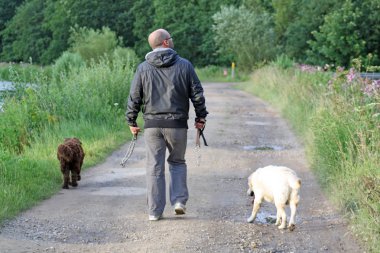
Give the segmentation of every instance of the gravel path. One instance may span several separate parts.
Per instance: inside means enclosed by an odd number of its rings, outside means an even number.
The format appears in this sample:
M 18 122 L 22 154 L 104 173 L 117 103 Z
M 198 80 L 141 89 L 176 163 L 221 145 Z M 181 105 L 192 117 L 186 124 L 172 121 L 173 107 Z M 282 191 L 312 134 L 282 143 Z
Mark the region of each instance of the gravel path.
M 148 222 L 145 194 L 144 143 L 142 136 L 138 139 L 135 150 L 125 169 L 118 164 L 129 146 L 127 142 L 121 149 L 116 151 L 103 163 L 84 172 L 77 189 L 63 190 L 37 206 L 23 213 L 0 228 L 0 253 L 40 252 L 233 252 L 365 252 L 349 231 L 347 225 L 335 207 L 325 198 L 308 166 L 303 149 L 287 124 L 279 115 L 264 102 L 246 93 L 233 89 L 231 84 L 217 83 L 204 83 L 207 106 L 210 113 L 205 132 L 209 147 L 201 147 L 200 165 L 197 166 L 197 153 L 194 149 L 195 130 L 191 127 L 189 133 L 187 156 L 190 199 L 187 206 L 187 214 L 179 217 L 174 215 L 172 207 L 167 205 L 164 215 L 164 219 L 157 222 Z M 272 164 L 283 165 L 293 168 L 302 180 L 301 199 L 296 219 L 296 228 L 292 233 L 288 230 L 279 231 L 272 222 L 276 211 L 272 204 L 264 204 L 254 224 L 246 224 L 246 218 L 250 216 L 252 199 L 246 195 L 247 185 L 247 178 L 256 168 Z

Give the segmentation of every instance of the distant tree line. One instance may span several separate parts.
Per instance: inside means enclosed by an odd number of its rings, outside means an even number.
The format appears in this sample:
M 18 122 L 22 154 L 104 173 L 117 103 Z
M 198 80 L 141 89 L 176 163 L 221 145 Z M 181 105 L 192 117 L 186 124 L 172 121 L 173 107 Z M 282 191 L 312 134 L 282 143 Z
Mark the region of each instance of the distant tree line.
M 242 67 L 248 69 L 274 59 L 280 55 L 284 55 L 298 62 L 320 65 L 333 64 L 348 67 L 353 59 L 359 59 L 366 65 L 380 65 L 380 0 L 321 0 L 317 1 L 303 0 L 192 0 L 185 1 L 173 0 L 99 0 L 95 1 L 85 0 L 0 0 L 0 61 L 30 62 L 46 65 L 52 63 L 71 47 L 72 32 L 84 27 L 100 31 L 106 27 L 115 33 L 121 46 L 132 48 L 141 60 L 150 49 L 147 42 L 147 37 L 152 30 L 162 27 L 166 28 L 174 38 L 175 48 L 182 56 L 188 58 L 197 66 L 230 64 L 232 60 Z

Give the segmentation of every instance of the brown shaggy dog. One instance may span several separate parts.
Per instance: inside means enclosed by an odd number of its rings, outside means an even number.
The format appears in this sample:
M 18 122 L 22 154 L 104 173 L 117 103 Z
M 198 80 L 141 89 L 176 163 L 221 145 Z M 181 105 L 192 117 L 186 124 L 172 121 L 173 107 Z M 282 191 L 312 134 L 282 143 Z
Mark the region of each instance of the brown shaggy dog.
M 69 184 L 73 186 L 73 187 L 77 187 L 78 185 L 77 181 L 80 181 L 81 178 L 80 173 L 84 158 L 85 154 L 81 145 L 81 141 L 77 138 L 66 138 L 63 144 L 58 145 L 57 157 L 60 162 L 60 166 L 63 177 L 63 182 L 62 189 L 69 189 Z M 70 180 L 70 171 L 71 173 L 71 183 Z

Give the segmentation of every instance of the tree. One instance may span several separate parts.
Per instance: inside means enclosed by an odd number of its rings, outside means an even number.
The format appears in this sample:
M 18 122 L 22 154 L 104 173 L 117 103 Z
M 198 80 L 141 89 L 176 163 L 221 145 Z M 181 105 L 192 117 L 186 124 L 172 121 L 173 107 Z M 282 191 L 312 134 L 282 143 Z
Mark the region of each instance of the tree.
M 41 56 L 50 43 L 51 32 L 41 26 L 44 18 L 43 12 L 45 5 L 45 0 L 32 0 L 24 3 L 23 5 L 19 7 L 16 14 L 1 33 L 3 40 L 3 46 L 2 57 L 7 61 L 22 61 L 27 62 L 31 59 L 35 62 L 40 62 Z
M 269 14 L 264 12 L 259 14 L 249 10 L 243 6 L 237 8 L 233 6 L 223 7 L 220 12 L 219 12 L 213 16 L 215 24 L 213 28 L 216 34 L 215 39 L 220 54 L 229 56 L 231 60 L 235 60 L 239 65 L 241 69 L 251 70 L 256 65 L 273 59 L 276 53 L 275 35 L 271 18 Z
M 358 1 L 346 0 L 344 4 L 338 9 L 326 15 L 323 24 L 318 31 L 312 32 L 315 40 L 309 42 L 311 49 L 308 54 L 313 63 L 319 64 L 332 63 L 343 66 L 349 66 L 353 58 L 363 58 L 370 53 L 379 59 L 379 44 L 380 32 L 379 23 L 380 19 L 378 14 L 380 11 L 380 0 L 372 0 Z
M 189 59 L 194 65 L 203 66 L 220 62 L 216 54 L 216 48 L 213 41 L 212 18 L 213 14 L 217 13 L 221 4 L 236 4 L 241 2 L 238 0 L 221 0 L 217 1 L 193 0 L 185 2 L 174 0 L 170 0 L 164 1 L 154 0 L 155 15 L 154 18 L 154 29 L 162 27 L 167 29 L 171 34 L 173 36 L 176 49 L 180 54 L 182 56 Z
M 275 27 L 275 31 L 277 36 L 277 43 L 283 45 L 285 40 L 284 36 L 287 29 L 289 25 L 293 22 L 298 11 L 296 0 L 273 0 L 272 3 L 274 9 L 273 16 L 274 23 Z
M 120 42 L 116 36 L 115 32 L 111 31 L 108 27 L 103 27 L 102 30 L 97 30 L 86 28 L 82 28 L 72 29 L 72 33 L 70 37 L 70 43 L 71 45 L 70 50 L 80 55 L 82 59 L 89 63 L 93 60 L 97 62 L 105 55 L 109 57 L 111 56 L 115 49 L 119 46 Z
M 17 7 L 21 5 L 24 1 L 25 0 L 15 0 L 11 1 L 7 0 L 0 0 L 0 32 L 5 29 L 5 26 L 8 21 L 13 17 Z M 0 53 L 2 50 L 2 37 L 0 34 Z
M 140 60 L 142 60 L 146 53 L 151 50 L 149 46 L 147 41 L 149 33 L 153 31 L 154 23 L 155 10 L 154 5 L 151 4 L 152 0 L 142 0 L 138 1 L 135 1 L 133 5 L 131 10 L 131 14 L 133 18 L 133 34 L 135 38 L 134 44 L 133 48 L 134 48 L 137 55 L 139 56 Z
M 15 16 L 9 21 L 5 30 L 1 33 L 5 42 L 2 55 L 7 61 L 24 61 L 32 57 L 34 62 L 48 64 L 52 62 L 57 58 L 69 47 L 68 40 L 70 36 L 70 27 L 76 26 L 97 29 L 101 29 L 104 25 L 116 32 L 117 36 L 124 38 L 123 43 L 127 46 L 133 46 L 135 40 L 132 32 L 133 22 L 131 14 L 132 4 L 133 0 L 116 0 L 111 2 L 104 0 L 93 1 L 83 0 L 66 0 L 62 1 L 52 0 L 30 0 L 18 9 Z
M 288 23 L 287 28 L 284 33 L 284 39 L 283 43 L 284 53 L 290 57 L 303 62 L 307 61 L 307 56 L 306 51 L 310 49 L 308 42 L 314 39 L 312 32 L 318 30 L 321 25 L 323 24 L 325 15 L 335 10 L 341 5 L 341 1 L 335 0 L 321 0 L 317 1 L 301 0 L 295 0 L 292 6 L 296 12 L 296 16 L 294 17 L 293 21 Z

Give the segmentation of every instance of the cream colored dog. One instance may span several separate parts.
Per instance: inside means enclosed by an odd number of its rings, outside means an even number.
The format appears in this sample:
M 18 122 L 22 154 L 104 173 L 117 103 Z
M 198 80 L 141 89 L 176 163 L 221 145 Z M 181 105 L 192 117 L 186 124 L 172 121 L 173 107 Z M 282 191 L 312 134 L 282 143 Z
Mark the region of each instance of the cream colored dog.
M 295 227 L 295 218 L 296 210 L 299 200 L 299 191 L 301 184 L 301 180 L 299 179 L 294 171 L 286 167 L 274 166 L 271 165 L 258 169 L 248 177 L 248 183 L 249 187 L 247 194 L 254 197 L 252 215 L 246 220 L 252 223 L 255 219 L 258 211 L 263 200 L 274 203 L 277 209 L 276 224 L 279 229 L 284 229 L 286 225 L 286 217 L 285 206 L 290 204 L 291 214 L 288 227 L 292 232 Z

